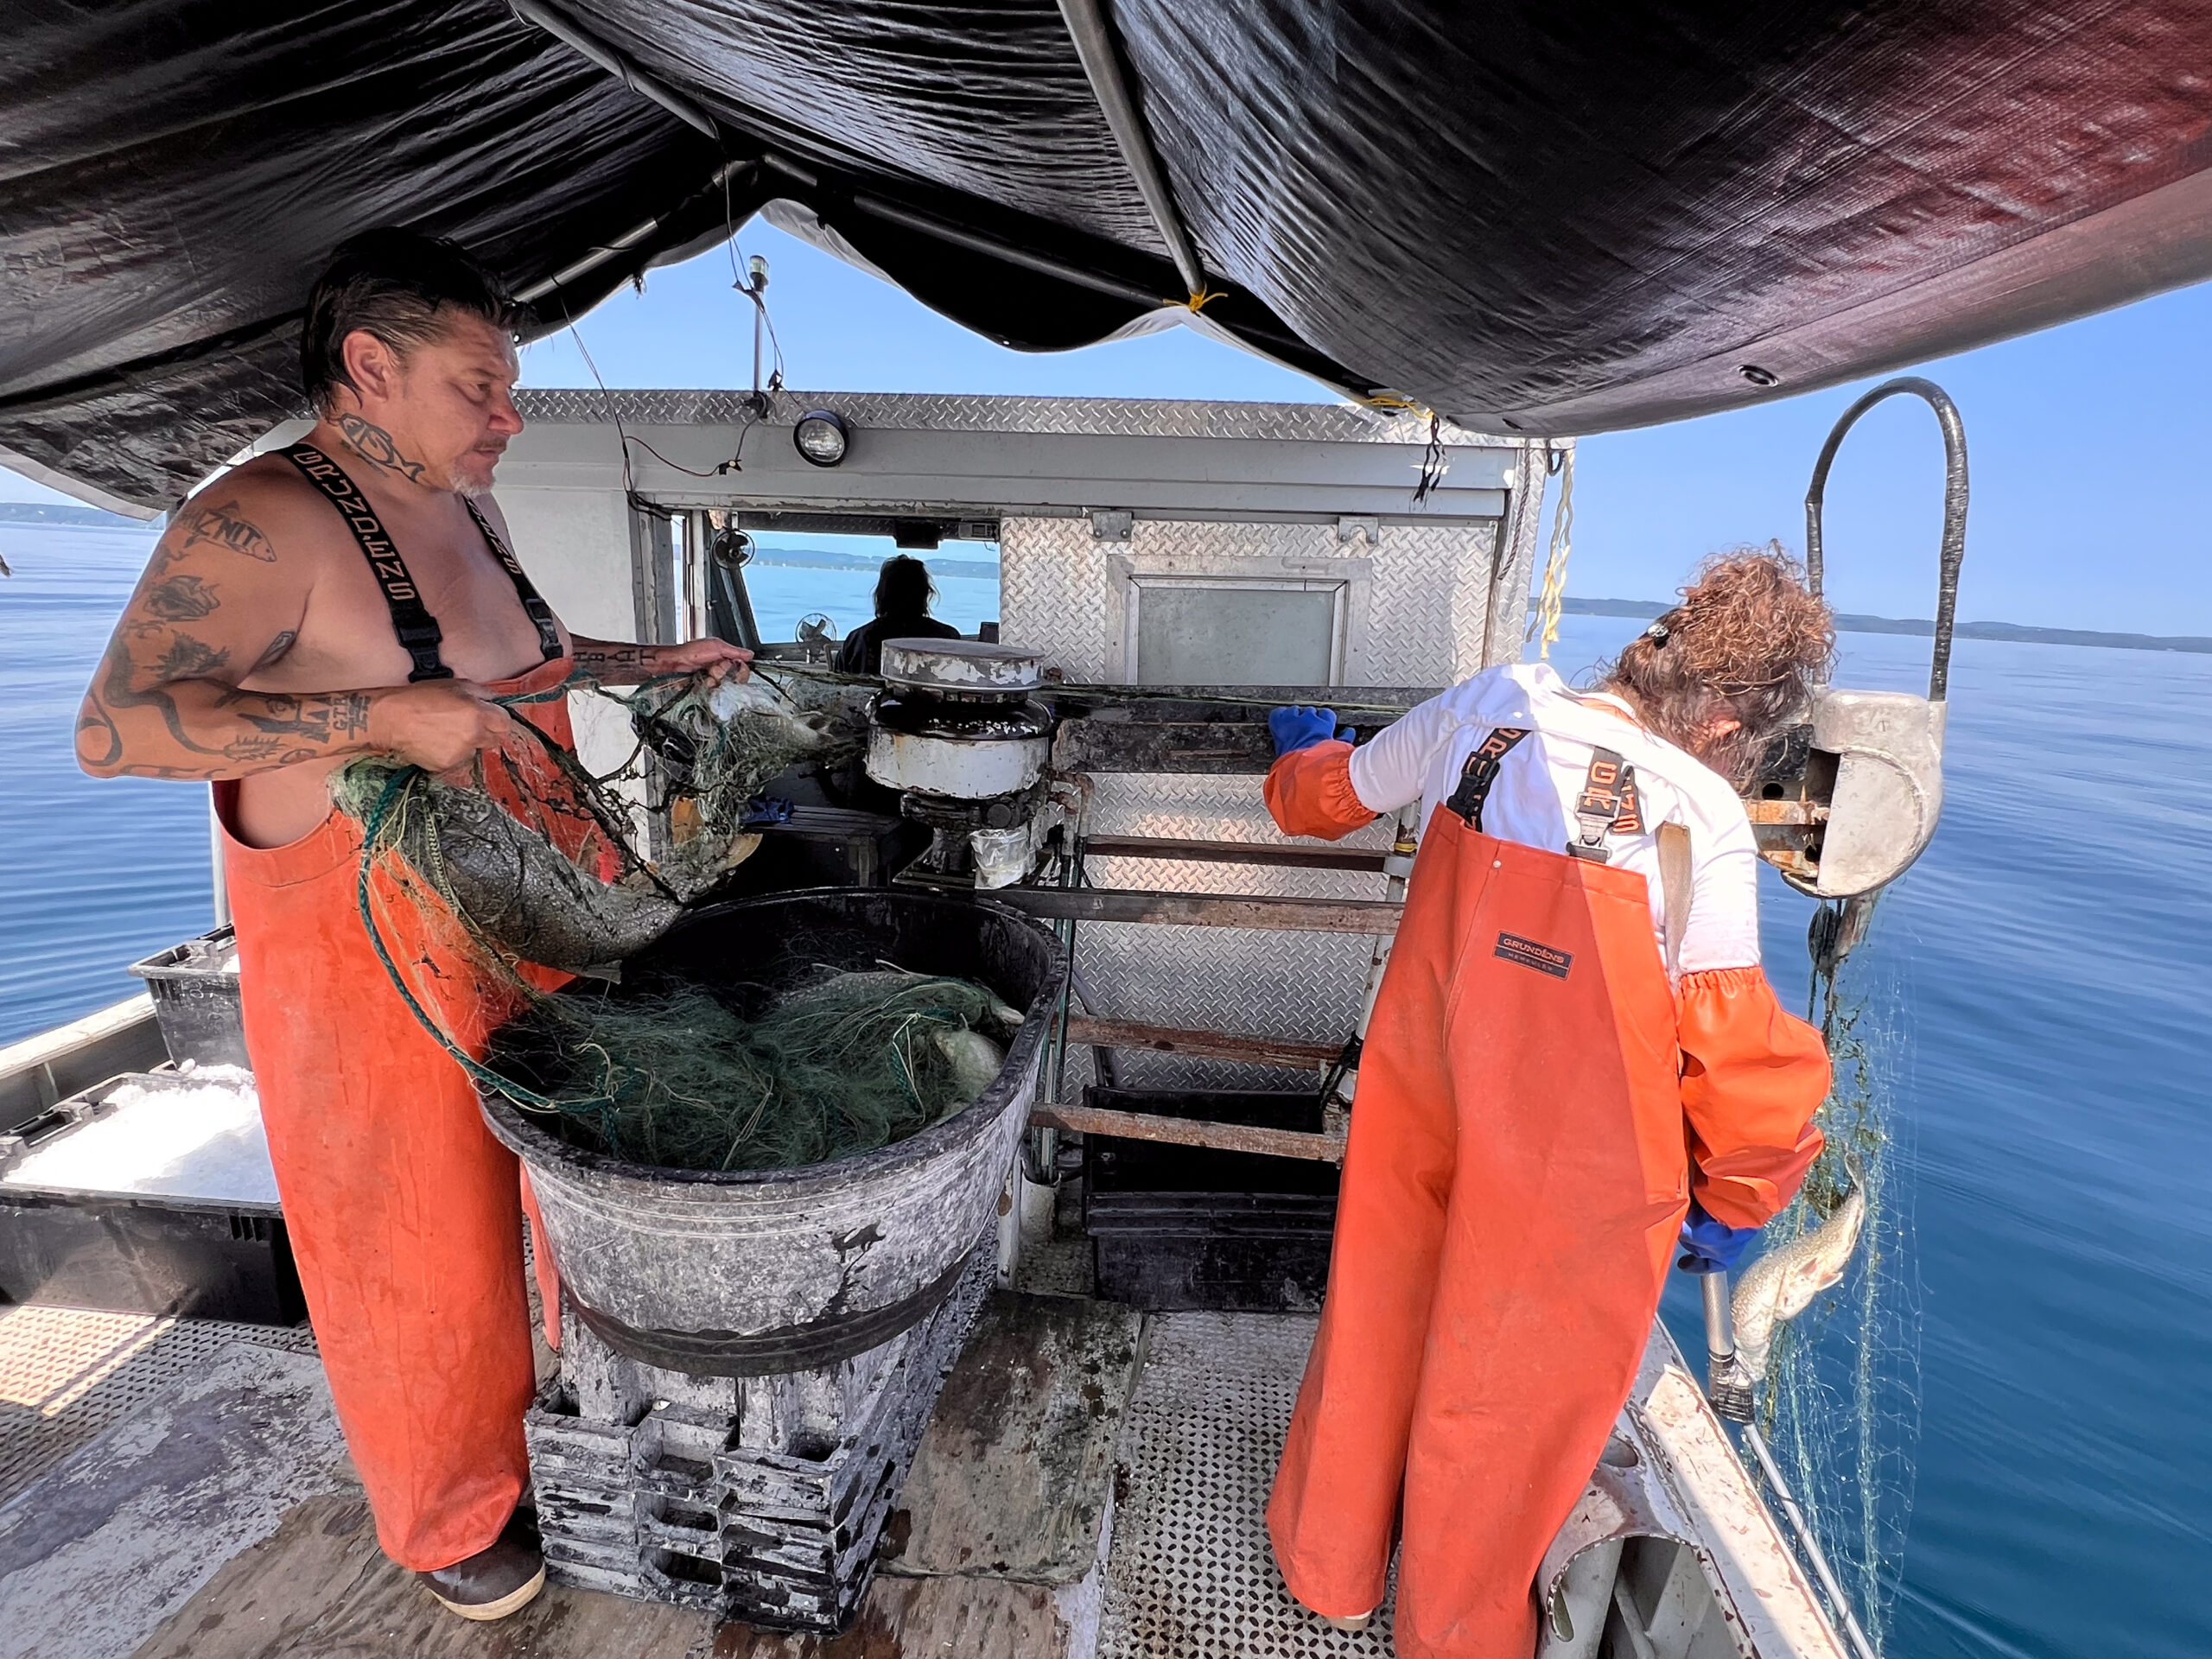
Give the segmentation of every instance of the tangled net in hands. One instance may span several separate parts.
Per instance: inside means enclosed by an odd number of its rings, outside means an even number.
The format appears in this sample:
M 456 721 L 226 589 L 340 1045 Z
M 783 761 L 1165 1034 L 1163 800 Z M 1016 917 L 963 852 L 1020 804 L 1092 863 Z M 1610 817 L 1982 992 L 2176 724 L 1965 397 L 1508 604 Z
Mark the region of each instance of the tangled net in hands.
M 690 1171 L 776 1170 L 832 1160 L 906 1139 L 975 1101 L 996 1077 L 1021 1016 L 982 986 L 963 980 L 892 970 L 831 973 L 788 993 L 750 1021 L 696 985 L 626 995 L 573 992 L 539 1001 L 502 1033 L 491 1061 L 500 1071 L 524 1071 L 605 1153 L 633 1163 Z
M 583 972 L 617 963 L 650 944 L 679 917 L 683 905 L 706 895 L 753 848 L 744 825 L 747 807 L 766 781 L 801 760 L 834 763 L 860 751 L 872 684 L 792 676 L 776 687 L 687 677 L 644 688 L 626 700 L 640 747 L 632 761 L 608 777 L 594 778 L 569 753 L 519 728 L 505 745 L 479 758 L 466 780 L 455 772 L 432 778 L 387 754 L 360 757 L 334 775 L 330 791 L 340 810 L 361 823 L 371 858 L 397 857 L 452 911 L 488 957 Z M 612 786 L 639 775 L 639 760 L 649 748 L 658 758 L 675 834 L 661 861 L 647 866 L 628 845 L 633 805 Z
M 512 963 L 530 962 L 567 971 L 590 971 L 620 961 L 657 939 L 682 914 L 677 896 L 632 859 L 627 873 L 619 873 L 627 851 L 574 795 L 556 802 L 544 791 L 528 798 L 536 822 L 528 822 L 483 785 L 453 784 L 389 755 L 368 755 L 351 762 L 332 777 L 330 791 L 337 808 L 362 824 L 365 862 L 396 859 L 412 877 L 397 888 L 419 906 L 432 893 L 460 923 L 487 968 L 511 977 Z M 556 843 L 551 825 L 560 821 L 574 851 Z M 492 766 L 511 760 L 505 752 L 494 752 Z
M 832 765 L 860 754 L 865 742 L 868 706 L 880 683 L 783 672 L 762 669 L 746 682 L 710 683 L 696 678 L 643 688 L 627 700 L 632 721 L 643 746 L 658 758 L 670 796 L 690 802 L 698 825 L 709 832 L 728 834 L 741 828 L 747 809 L 767 781 L 800 760 Z

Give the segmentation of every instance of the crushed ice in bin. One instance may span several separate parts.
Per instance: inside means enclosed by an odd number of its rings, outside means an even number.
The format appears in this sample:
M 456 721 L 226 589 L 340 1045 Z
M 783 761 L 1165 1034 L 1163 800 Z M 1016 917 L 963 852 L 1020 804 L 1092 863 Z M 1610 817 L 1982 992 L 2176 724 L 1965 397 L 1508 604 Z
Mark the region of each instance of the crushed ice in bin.
M 186 943 L 187 961 L 194 967 L 211 971 L 235 975 L 239 971 L 237 944 L 232 937 L 226 937 L 219 939 L 195 938 Z
M 274 1205 L 279 1200 L 251 1073 L 236 1066 L 210 1065 L 125 1078 L 97 1096 L 105 1109 L 36 1146 L 0 1173 L 0 1185 Z

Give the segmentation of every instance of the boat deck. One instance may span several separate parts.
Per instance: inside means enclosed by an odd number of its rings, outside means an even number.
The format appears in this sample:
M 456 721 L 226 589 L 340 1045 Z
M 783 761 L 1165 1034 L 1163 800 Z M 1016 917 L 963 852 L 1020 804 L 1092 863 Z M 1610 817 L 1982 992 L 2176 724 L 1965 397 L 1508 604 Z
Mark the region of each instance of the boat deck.
M 1262 1528 L 1263 1503 L 1313 1324 L 1306 1316 L 1135 1313 L 1088 1299 L 1001 1292 L 989 1317 L 1021 1322 L 1027 1368 L 1005 1364 L 1006 1343 L 975 1342 L 949 1384 L 907 1488 L 900 1559 L 886 1563 L 852 1630 L 836 1639 L 785 1637 L 713 1622 L 699 1613 L 554 1586 L 530 1610 L 496 1626 L 471 1626 L 448 1615 L 378 1551 L 306 1332 L 27 1306 L 0 1312 L 0 1655 L 8 1659 L 268 1659 L 308 1654 L 498 1655 L 519 1659 L 892 1659 L 899 1655 L 1173 1656 L 1387 1655 L 1388 1635 L 1336 1633 L 1300 1612 L 1275 1578 Z M 1093 1444 L 1055 1460 L 1042 1499 L 1068 1511 L 1077 1548 L 1039 1549 L 1055 1516 L 1039 1513 L 1039 1437 Z M 1135 1389 L 1091 1363 L 1116 1338 Z
M 28 1306 L 0 1309 L 0 1659 L 271 1659 L 404 1654 L 426 1659 L 1341 1659 L 1390 1654 L 1389 1606 L 1365 1634 L 1330 1630 L 1293 1603 L 1275 1572 L 1263 1528 L 1266 1497 L 1316 1321 L 1310 1314 L 1146 1313 L 1091 1296 L 1088 1241 L 1065 1236 L 1025 1250 L 1018 1288 L 996 1292 L 944 1389 L 885 1537 L 878 1573 L 852 1628 L 837 1637 L 783 1635 L 715 1621 L 702 1612 L 553 1586 L 529 1610 L 493 1626 L 448 1615 L 378 1550 L 308 1331 Z M 1556 1659 L 1841 1659 L 1833 1635 L 1672 1343 L 1657 1329 L 1618 1431 L 1661 1534 L 1702 1541 L 1622 1560 L 1612 1601 L 1581 1642 L 1545 1643 Z

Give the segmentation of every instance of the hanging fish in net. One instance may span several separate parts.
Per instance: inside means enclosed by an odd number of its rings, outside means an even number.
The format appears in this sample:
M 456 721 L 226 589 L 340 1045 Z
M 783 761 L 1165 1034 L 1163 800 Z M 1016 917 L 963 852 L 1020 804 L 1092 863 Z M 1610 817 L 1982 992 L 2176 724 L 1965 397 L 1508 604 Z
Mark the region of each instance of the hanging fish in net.
M 1763 1231 L 1760 1251 L 1738 1284 L 1732 1306 L 1738 1352 L 1757 1389 L 1757 1421 L 1877 1652 L 1885 1651 L 1911 1504 L 1919 1416 L 1919 1305 L 1910 1246 L 1910 1164 L 1896 1152 L 1900 1122 L 1891 1094 L 1907 1040 L 1893 960 L 1860 947 L 1872 902 L 1854 901 L 1816 912 L 1810 933 L 1814 974 L 1808 1015 L 1819 1020 L 1835 1069 L 1830 1093 L 1815 1120 L 1827 1141 L 1796 1200 Z

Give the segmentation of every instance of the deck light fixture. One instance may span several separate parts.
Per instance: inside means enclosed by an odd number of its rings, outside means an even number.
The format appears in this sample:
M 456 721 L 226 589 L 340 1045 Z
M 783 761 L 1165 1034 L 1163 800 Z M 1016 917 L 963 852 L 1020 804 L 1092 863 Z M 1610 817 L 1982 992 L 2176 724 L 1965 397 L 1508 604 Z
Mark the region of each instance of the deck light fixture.
M 830 467 L 841 464 L 848 453 L 849 436 L 846 424 L 837 414 L 824 410 L 809 410 L 799 418 L 793 429 L 794 445 L 801 457 L 814 466 Z

